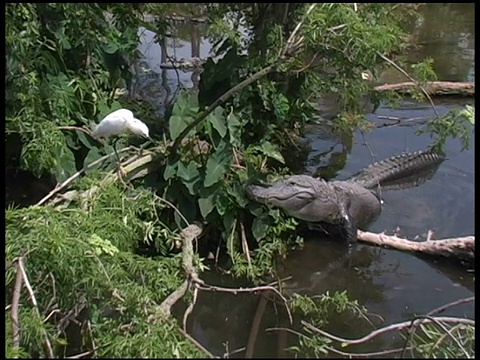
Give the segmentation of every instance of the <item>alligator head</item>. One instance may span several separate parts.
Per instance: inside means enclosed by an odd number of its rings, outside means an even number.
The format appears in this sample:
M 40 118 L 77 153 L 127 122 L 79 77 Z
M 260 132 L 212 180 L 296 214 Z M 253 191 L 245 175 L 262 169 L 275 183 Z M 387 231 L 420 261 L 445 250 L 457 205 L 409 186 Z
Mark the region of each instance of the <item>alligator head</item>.
M 331 184 L 321 179 L 317 179 L 306 175 L 294 175 L 287 177 L 272 184 L 260 185 L 251 185 L 247 187 L 247 194 L 251 200 L 261 203 L 281 208 L 289 215 L 304 221 L 313 222 L 325 221 L 331 223 L 338 219 L 338 215 L 342 213 L 343 217 L 348 217 L 347 212 L 348 203 L 343 199 L 340 198 L 341 193 L 337 192 Z

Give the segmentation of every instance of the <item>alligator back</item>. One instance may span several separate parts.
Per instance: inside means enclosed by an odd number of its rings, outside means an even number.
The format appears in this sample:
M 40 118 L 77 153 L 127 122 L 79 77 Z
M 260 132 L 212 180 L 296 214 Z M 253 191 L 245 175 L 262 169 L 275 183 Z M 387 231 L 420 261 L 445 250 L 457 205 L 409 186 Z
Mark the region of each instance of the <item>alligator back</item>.
M 420 151 L 398 155 L 375 163 L 365 168 L 348 179 L 346 181 L 358 184 L 368 189 L 373 189 L 379 185 L 395 184 L 394 188 L 401 188 L 417 186 L 430 178 L 433 174 L 438 166 L 446 158 L 442 155 L 429 150 L 425 151 Z M 409 183 L 404 186 L 401 185 L 403 179 Z M 417 177 L 418 174 L 419 179 L 411 179 Z M 421 174 L 428 174 L 428 176 L 424 176 Z

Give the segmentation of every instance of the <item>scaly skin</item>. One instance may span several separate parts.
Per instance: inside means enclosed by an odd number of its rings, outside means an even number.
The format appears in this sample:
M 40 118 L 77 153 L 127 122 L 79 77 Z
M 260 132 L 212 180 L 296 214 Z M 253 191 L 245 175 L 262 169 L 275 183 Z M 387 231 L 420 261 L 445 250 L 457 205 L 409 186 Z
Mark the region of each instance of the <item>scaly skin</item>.
M 404 177 L 409 178 L 413 187 L 422 182 L 411 181 L 412 175 L 422 175 L 421 171 L 429 170 L 432 166 L 437 166 L 444 160 L 443 156 L 426 151 L 422 151 L 393 157 L 378 162 L 366 168 L 345 181 L 327 181 L 306 175 L 295 175 L 287 177 L 267 186 L 252 185 L 247 188 L 247 194 L 251 200 L 281 208 L 289 215 L 312 224 L 324 223 L 339 226 L 348 242 L 356 241 L 357 228 L 365 229 L 372 222 L 376 219 L 381 212 L 381 200 L 376 194 L 379 185 L 398 182 Z

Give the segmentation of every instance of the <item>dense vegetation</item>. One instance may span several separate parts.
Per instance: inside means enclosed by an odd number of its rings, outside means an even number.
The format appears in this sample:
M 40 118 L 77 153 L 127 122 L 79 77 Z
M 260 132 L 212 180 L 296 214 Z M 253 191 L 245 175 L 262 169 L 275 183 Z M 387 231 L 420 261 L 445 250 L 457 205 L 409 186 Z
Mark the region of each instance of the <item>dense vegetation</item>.
M 6 301 L 12 313 L 5 312 L 7 356 L 68 356 L 83 352 L 100 357 L 202 357 L 202 349 L 189 341 L 175 320 L 157 310 L 159 305 L 183 282 L 180 230 L 197 220 L 204 223 L 205 253 L 218 250 L 229 257 L 234 275 L 246 275 L 252 282 L 266 283 L 275 275 L 275 260 L 286 253 L 289 247 L 302 241 L 295 230 L 297 222 L 275 210 L 247 202 L 243 189 L 247 183 L 271 174 L 287 173 L 293 160 L 284 155 L 299 145 L 296 139 L 305 123 L 318 120 L 315 100 L 321 95 L 334 92 L 339 95 L 339 115 L 335 120 L 336 127 L 347 132 L 365 124 L 359 99 L 373 94 L 371 85 L 361 76 L 367 71 L 374 75 L 385 65 L 385 58 L 401 54 L 408 45 L 400 23 L 415 14 L 411 7 L 386 4 L 205 4 L 188 7 L 209 17 L 208 33 L 215 49 L 203 66 L 198 92 L 180 91 L 164 119 L 156 119 L 150 105 L 138 102 L 116 90 L 131 88 L 130 66 L 138 57 L 139 25 L 157 31 L 159 42 L 170 30 L 165 16 L 183 9 L 172 4 L 6 4 L 6 165 L 17 166 L 39 175 L 47 172 L 60 184 L 85 166 L 113 152 L 111 146 L 100 144 L 88 136 L 88 129 L 109 112 L 127 106 L 150 125 L 156 143 L 144 150 L 154 158 L 155 167 L 132 181 L 133 186 L 103 180 L 114 167 L 113 156 L 86 171 L 86 175 L 73 188 L 78 197 L 23 209 L 6 209 Z M 288 303 L 295 311 L 323 314 L 328 307 L 363 315 L 363 310 L 340 294 L 333 306 L 328 297 L 313 306 L 305 299 L 294 299 Z M 449 133 L 439 120 L 428 125 L 440 144 L 446 135 L 465 136 L 465 128 L 450 120 Z M 406 67 L 421 82 L 434 76 L 428 62 Z M 328 342 L 303 341 L 317 354 Z M 159 17 L 154 24 L 144 22 L 141 14 L 147 11 Z M 193 263 L 199 273 L 206 264 L 196 254 Z M 129 146 L 124 153 L 135 159 L 138 149 Z M 125 137 L 120 144 L 134 143 Z

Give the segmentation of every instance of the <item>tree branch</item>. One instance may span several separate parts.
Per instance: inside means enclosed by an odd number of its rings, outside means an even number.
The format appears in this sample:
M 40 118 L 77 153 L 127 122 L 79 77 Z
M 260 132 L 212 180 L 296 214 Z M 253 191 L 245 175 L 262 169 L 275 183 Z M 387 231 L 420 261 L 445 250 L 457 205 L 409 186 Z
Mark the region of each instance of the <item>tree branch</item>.
M 381 328 L 371 332 L 365 336 L 357 339 L 349 339 L 338 337 L 318 328 L 307 322 L 303 320 L 301 322 L 306 328 L 310 330 L 328 338 L 332 340 L 350 345 L 361 344 L 366 342 L 382 334 L 395 330 L 399 330 L 416 326 L 420 324 L 420 323 L 424 324 L 433 323 L 434 321 L 430 318 L 424 318 L 411 321 L 407 321 L 399 323 L 392 324 L 388 326 Z M 470 326 L 475 326 L 475 321 L 470 319 L 451 317 L 434 317 L 435 321 L 438 321 L 451 323 L 464 324 Z
M 23 277 L 18 265 L 17 263 L 17 271 L 12 300 L 11 309 L 12 330 L 13 336 L 13 348 L 18 351 L 20 344 L 20 330 L 18 316 L 18 312 L 20 295 L 21 289 L 23 282 Z
M 383 233 L 378 234 L 370 232 L 365 232 L 358 229 L 357 234 L 357 240 L 381 246 L 386 246 L 404 251 L 410 251 L 419 252 L 431 255 L 447 257 L 472 263 L 475 261 L 475 237 L 471 236 L 436 240 L 432 240 L 420 242 L 400 238 L 396 236 L 390 236 Z

